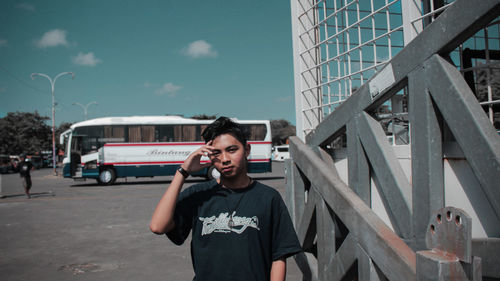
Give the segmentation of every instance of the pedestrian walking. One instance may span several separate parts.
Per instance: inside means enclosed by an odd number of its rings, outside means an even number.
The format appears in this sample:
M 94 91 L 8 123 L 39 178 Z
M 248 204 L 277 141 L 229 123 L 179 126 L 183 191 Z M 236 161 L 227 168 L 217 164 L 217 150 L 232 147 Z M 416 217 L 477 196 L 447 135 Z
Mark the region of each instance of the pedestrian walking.
M 302 250 L 287 209 L 280 195 L 276 190 L 249 177 L 247 173 L 247 159 L 251 148 L 247 141 L 246 135 L 238 124 L 225 117 L 220 117 L 207 127 L 202 134 L 206 144 L 194 152 L 181 165 L 157 206 L 151 219 L 150 228 L 155 234 L 165 234 L 174 244 L 181 245 L 191 233 L 191 255 L 196 281 L 214 280 L 219 281 L 284 281 L 286 274 L 286 259 Z M 220 179 L 194 185 L 179 193 L 187 177 L 191 174 L 213 165 L 221 174 Z M 211 161 L 201 161 L 203 156 L 208 157 Z
M 31 178 L 30 171 L 34 169 L 34 167 L 32 163 L 26 159 L 26 155 L 24 153 L 19 156 L 20 160 L 18 164 L 19 172 L 20 176 L 22 179 L 24 189 L 27 199 L 31 198 L 30 191 L 32 184 Z

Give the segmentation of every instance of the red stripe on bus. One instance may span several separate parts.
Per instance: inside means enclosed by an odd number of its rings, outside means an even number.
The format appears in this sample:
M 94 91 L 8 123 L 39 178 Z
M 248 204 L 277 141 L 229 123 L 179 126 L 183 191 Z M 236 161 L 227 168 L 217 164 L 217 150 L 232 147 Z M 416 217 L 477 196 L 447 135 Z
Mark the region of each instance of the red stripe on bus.
M 151 164 L 149 165 L 168 164 L 181 164 L 185 162 L 183 161 L 157 161 L 155 162 L 112 162 L 101 164 L 104 165 L 144 165 Z M 249 162 L 268 162 L 271 160 L 269 159 L 250 159 Z M 201 163 L 208 163 L 211 161 L 201 161 Z
M 180 142 L 178 143 L 110 143 L 103 145 L 106 146 L 174 146 L 193 145 L 191 146 L 199 145 L 203 145 L 206 143 L 202 142 L 188 142 L 184 143 Z M 253 141 L 247 143 L 252 144 L 272 144 L 272 142 L 268 142 L 264 141 L 260 142 L 261 141 Z
M 129 143 L 112 143 L 106 144 L 103 146 L 170 146 L 189 145 L 201 145 L 205 144 L 202 142 L 198 142 L 200 143 Z
M 153 162 L 112 162 L 102 164 L 104 165 L 134 165 L 155 164 L 181 164 L 185 162 L 183 161 L 155 161 Z M 209 161 L 202 161 L 199 163 L 209 163 Z

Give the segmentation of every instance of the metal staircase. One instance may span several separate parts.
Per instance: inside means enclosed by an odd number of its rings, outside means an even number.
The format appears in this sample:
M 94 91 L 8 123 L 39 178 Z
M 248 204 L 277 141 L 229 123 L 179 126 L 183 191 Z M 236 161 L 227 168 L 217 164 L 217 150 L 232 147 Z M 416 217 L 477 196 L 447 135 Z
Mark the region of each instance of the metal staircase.
M 305 253 L 296 256 L 296 261 L 304 275 L 304 280 L 500 280 L 500 136 L 467 81 L 454 64 L 450 54 L 469 38 L 494 22 L 500 14 L 500 0 L 458 0 L 441 10 L 439 16 L 380 69 L 371 79 L 364 83 L 329 114 L 306 131 L 305 138 L 294 137 L 290 139 L 290 151 L 292 159 L 286 162 L 287 204 Z M 393 146 L 387 139 L 387 130 L 382 127 L 379 109 L 392 101 L 393 117 L 401 112 L 394 111 L 403 91 L 406 104 L 405 120 L 408 125 L 410 143 L 405 146 Z M 455 193 L 463 193 L 467 200 L 451 201 Z M 473 226 L 480 226 L 481 235 L 475 237 Z M 321 63 L 316 63 L 319 76 L 323 75 Z M 409 157 L 401 161 L 400 151 Z M 324 1 L 310 2 L 316 7 Z M 315 87 L 308 84 L 304 93 Z M 459 202 L 458 205 L 448 206 L 448 202 Z M 461 183 L 455 186 L 451 178 Z M 310 83 L 321 83 L 320 78 Z

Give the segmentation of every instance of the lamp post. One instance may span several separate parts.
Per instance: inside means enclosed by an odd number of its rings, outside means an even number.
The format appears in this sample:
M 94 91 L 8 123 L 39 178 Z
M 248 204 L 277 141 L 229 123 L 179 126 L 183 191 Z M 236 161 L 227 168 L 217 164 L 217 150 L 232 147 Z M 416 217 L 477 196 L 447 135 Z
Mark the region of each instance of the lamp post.
M 34 80 L 35 76 L 40 76 L 44 77 L 48 79 L 51 85 L 52 101 L 52 147 L 53 167 L 54 175 L 57 175 L 56 166 L 56 156 L 55 135 L 55 98 L 54 93 L 56 80 L 61 76 L 68 74 L 72 75 L 72 79 L 74 79 L 74 73 L 72 72 L 63 72 L 56 75 L 54 79 L 51 79 L 48 75 L 40 73 L 32 73 L 31 76 L 32 80 Z
M 71 105 L 79 105 L 84 111 L 85 120 L 87 120 L 87 115 L 88 111 L 87 110 L 89 106 L 93 104 L 98 105 L 98 103 L 94 101 L 93 101 L 89 103 L 85 106 L 84 105 L 77 102 L 76 102 Z

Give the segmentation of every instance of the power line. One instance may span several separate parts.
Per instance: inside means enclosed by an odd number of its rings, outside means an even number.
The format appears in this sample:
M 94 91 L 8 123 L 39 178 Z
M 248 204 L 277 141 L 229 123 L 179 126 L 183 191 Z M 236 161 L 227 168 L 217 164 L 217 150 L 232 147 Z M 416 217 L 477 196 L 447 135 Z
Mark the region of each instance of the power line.
M 8 70 L 2 66 L 0 64 L 0 69 L 2 70 L 10 76 L 15 80 L 19 82 L 25 86 L 31 88 L 31 89 L 45 94 L 50 94 L 45 91 L 43 91 L 35 87 L 34 87 L 25 81 L 19 78 Z

